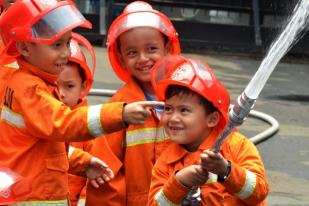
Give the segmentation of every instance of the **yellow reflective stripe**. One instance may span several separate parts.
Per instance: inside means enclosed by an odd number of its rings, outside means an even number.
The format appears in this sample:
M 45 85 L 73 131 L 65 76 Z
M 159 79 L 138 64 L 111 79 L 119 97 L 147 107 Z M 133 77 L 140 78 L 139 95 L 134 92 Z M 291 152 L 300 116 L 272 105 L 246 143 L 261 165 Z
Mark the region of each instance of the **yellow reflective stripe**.
M 102 105 L 95 105 L 93 106 L 89 106 L 88 110 L 87 119 L 89 133 L 93 136 L 98 137 L 98 136 L 102 136 L 104 133 L 103 126 L 102 128 L 101 121 L 101 114 L 100 116 Z
M 78 202 L 77 206 L 85 206 L 85 199 L 79 199 Z
M 217 182 L 218 175 L 213 173 L 209 172 L 208 176 L 208 180 L 207 180 L 206 184 L 208 184 L 212 183 Z
M 162 189 L 155 195 L 155 200 L 157 204 L 157 205 L 162 206 L 179 206 L 181 205 L 175 204 L 168 199 L 165 195 Z
M 235 195 L 241 199 L 245 199 L 249 197 L 254 191 L 256 186 L 256 174 L 248 170 L 244 170 L 246 171 L 246 180 L 240 192 L 236 193 Z
M 58 200 L 54 201 L 26 201 L 14 204 L 8 205 L 11 206 L 69 206 L 68 201 L 69 200 Z
M 69 160 L 70 158 L 73 153 L 75 149 L 74 147 L 70 146 L 69 145 L 68 158 Z
M 166 140 L 169 139 L 165 134 L 164 130 L 161 126 L 161 128 L 149 128 L 139 129 L 132 131 L 128 131 L 126 135 L 126 146 L 129 147 L 142 144 L 152 143 L 157 142 L 161 142 Z
M 19 67 L 19 66 L 15 60 L 14 62 L 10 63 L 4 66 L 7 67 L 15 69 L 18 69 Z
M 5 106 L 3 106 L 1 114 L 1 120 L 6 122 L 15 127 L 21 128 L 25 128 L 25 124 L 22 115 L 19 114 L 14 112 L 7 107 Z

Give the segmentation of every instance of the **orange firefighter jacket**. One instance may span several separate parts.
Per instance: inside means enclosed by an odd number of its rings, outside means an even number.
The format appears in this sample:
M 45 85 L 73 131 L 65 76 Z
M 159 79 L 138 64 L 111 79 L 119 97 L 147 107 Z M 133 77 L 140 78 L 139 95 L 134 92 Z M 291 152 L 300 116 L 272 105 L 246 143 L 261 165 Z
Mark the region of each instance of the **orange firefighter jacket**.
M 22 59 L 18 59 L 19 69 L 14 72 L 6 83 L 4 95 L 0 96 L 0 106 L 1 110 L 0 121 L 0 164 L 10 168 L 32 182 L 32 192 L 26 199 L 28 204 L 32 203 L 44 205 L 44 200 L 51 204 L 56 203 L 59 205 L 67 205 L 68 189 L 67 183 L 68 179 L 67 173 L 69 168 L 66 150 L 63 142 L 86 140 L 99 136 L 106 132 L 113 132 L 123 127 L 122 117 L 123 103 L 119 103 L 82 107 L 72 110 L 53 97 L 53 84 L 58 76 L 48 74 L 37 68 L 31 65 Z M 72 167 L 80 168 L 81 164 L 77 164 Z
M 86 188 L 87 178 L 81 176 L 70 174 L 69 175 L 68 183 L 69 187 L 69 198 L 71 206 L 75 206 L 80 205 L 78 206 L 84 205 L 85 201 L 86 193 Z M 73 159 L 74 161 L 74 157 L 71 156 L 72 148 L 73 146 L 74 153 L 77 148 L 78 148 L 89 153 L 91 152 L 92 144 L 93 144 L 93 140 L 88 140 L 90 141 L 78 142 L 71 142 L 70 145 L 71 146 L 69 150 L 69 159 Z M 74 107 L 77 108 L 83 106 L 88 106 L 88 102 L 85 98 L 76 106 Z
M 234 130 L 222 145 L 220 152 L 226 159 L 231 161 L 231 172 L 227 179 L 223 182 L 217 182 L 217 175 L 210 173 L 208 181 L 201 187 L 201 203 L 197 205 L 211 206 L 222 205 L 235 205 L 239 206 L 244 205 L 265 205 L 264 200 L 267 195 L 269 190 L 264 167 L 260 156 L 256 148 L 252 142 L 238 132 Z M 148 205 L 180 205 L 183 199 L 190 190 L 175 179 L 175 172 L 190 165 L 198 163 L 203 150 L 212 148 L 219 133 L 216 128 L 200 146 L 197 151 L 190 153 L 181 146 L 173 142 L 161 156 L 154 167 L 149 196 L 149 201 Z
M 121 205 L 134 206 L 145 206 L 147 203 L 149 189 L 150 185 L 152 168 L 160 155 L 170 142 L 163 132 L 163 128 L 156 116 L 155 112 L 147 119 L 144 125 L 130 125 L 121 131 L 106 135 L 105 136 L 111 148 L 115 154 L 123 163 L 123 173 L 120 172 L 117 177 L 109 182 L 107 186 L 114 185 L 112 189 L 115 195 L 119 190 L 124 191 L 122 188 L 126 186 L 126 203 Z M 129 103 L 137 101 L 145 101 L 146 99 L 142 90 L 132 77 L 111 99 L 112 102 L 119 101 L 124 101 Z M 93 155 L 105 160 L 103 155 L 101 153 L 99 148 L 94 147 L 93 151 Z M 124 183 L 121 179 L 121 175 L 125 177 L 125 185 L 120 185 L 116 187 L 116 183 Z M 90 202 L 92 197 L 87 190 L 87 197 L 86 206 L 89 200 Z M 102 203 L 109 203 L 104 196 L 100 196 Z M 102 141 L 105 138 L 95 139 L 95 145 Z M 111 203 L 110 205 L 115 205 Z

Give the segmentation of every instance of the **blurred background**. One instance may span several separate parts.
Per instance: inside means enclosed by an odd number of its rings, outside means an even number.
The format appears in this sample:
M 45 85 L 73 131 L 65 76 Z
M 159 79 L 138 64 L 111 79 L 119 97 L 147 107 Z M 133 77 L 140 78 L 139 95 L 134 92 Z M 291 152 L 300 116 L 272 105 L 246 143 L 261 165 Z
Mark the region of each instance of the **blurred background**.
M 167 15 L 172 21 L 178 31 L 181 42 L 182 50 L 186 52 L 200 52 L 204 53 L 215 52 L 237 52 L 241 54 L 252 55 L 258 55 L 265 53 L 270 44 L 285 24 L 285 21 L 292 12 L 297 1 L 293 0 L 149 0 L 148 2 L 156 9 Z M 92 23 L 94 27 L 90 32 L 86 30 L 77 30 L 82 33 L 95 44 L 105 46 L 105 37 L 110 24 L 122 11 L 126 4 L 133 1 L 117 0 L 74 0 L 80 10 Z M 309 52 L 309 33 L 302 38 L 302 39 L 289 53 L 289 55 L 300 56 L 308 56 Z

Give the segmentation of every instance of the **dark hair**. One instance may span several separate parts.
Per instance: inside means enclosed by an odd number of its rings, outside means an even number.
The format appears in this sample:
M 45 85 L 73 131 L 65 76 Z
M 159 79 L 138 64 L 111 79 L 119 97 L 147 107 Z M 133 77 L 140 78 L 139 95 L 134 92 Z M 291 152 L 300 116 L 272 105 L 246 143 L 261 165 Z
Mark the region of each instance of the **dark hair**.
M 209 101 L 205 98 L 196 92 L 184 86 L 176 85 L 169 85 L 166 90 L 165 94 L 165 98 L 168 99 L 174 96 L 179 95 L 186 94 L 184 95 L 193 94 L 198 95 L 199 99 L 200 99 L 200 103 L 204 106 L 205 109 L 208 114 L 213 112 L 218 111 L 216 107 Z
M 75 62 L 70 61 L 69 60 L 68 65 L 72 65 L 77 66 L 79 74 L 83 83 L 84 82 L 86 81 L 86 75 L 84 70 L 79 64 Z

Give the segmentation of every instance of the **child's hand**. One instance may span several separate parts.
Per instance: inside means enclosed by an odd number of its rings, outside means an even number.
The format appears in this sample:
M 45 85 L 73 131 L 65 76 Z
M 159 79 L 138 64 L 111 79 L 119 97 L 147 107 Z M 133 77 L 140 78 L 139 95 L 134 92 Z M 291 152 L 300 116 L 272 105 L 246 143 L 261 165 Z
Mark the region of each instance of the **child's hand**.
M 164 106 L 164 102 L 156 101 L 139 101 L 141 102 L 136 102 L 125 105 L 123 113 L 123 119 L 126 124 L 144 124 L 147 119 L 151 114 L 151 108 L 154 106 Z
M 90 182 L 93 187 L 97 188 L 110 180 L 114 177 L 113 171 L 108 167 L 106 163 L 105 163 L 101 160 L 95 157 L 92 157 L 89 164 L 87 169 L 86 170 L 86 175 Z
M 189 188 L 193 187 L 194 186 L 198 186 L 204 184 L 208 179 L 208 171 L 204 170 L 201 166 L 202 165 L 191 165 L 187 167 L 180 170 L 176 173 L 176 178 L 180 183 Z
M 220 153 L 216 153 L 212 151 L 208 150 L 204 150 L 202 154 L 200 156 L 201 160 L 201 164 L 202 168 L 212 173 L 223 176 L 226 172 L 228 166 L 228 162 Z

